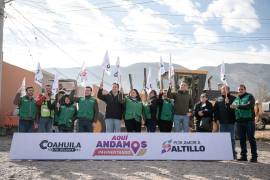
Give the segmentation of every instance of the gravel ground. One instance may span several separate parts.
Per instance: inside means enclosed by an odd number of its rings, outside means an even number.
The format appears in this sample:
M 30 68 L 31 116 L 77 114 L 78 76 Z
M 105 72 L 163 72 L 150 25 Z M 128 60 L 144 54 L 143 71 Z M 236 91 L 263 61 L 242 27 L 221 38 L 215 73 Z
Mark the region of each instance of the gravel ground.
M 0 179 L 111 179 L 131 179 L 129 180 L 141 179 L 210 179 L 270 179 L 270 141 L 257 141 L 259 158 L 259 163 L 242 162 L 232 161 L 10 161 L 8 156 L 11 142 L 11 137 L 0 137 Z M 236 149 L 239 153 L 239 148 Z

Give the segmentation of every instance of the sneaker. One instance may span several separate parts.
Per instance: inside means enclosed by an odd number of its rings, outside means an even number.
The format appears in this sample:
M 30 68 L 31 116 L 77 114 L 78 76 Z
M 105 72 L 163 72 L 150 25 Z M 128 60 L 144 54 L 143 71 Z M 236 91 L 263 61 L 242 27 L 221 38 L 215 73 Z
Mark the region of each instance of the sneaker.
M 249 162 L 255 163 L 259 162 L 257 160 L 257 158 L 251 158 Z
M 246 157 L 242 157 L 238 159 L 236 160 L 238 161 L 247 161 L 247 158 Z

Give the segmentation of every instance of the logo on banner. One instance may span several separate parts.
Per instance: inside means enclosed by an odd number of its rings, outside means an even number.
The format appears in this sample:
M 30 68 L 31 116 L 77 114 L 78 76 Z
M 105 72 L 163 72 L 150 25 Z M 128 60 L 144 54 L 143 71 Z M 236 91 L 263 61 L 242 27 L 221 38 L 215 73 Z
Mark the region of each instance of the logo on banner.
M 42 150 L 46 150 L 54 152 L 74 152 L 79 151 L 81 150 L 81 146 L 80 142 L 51 142 L 47 140 L 43 140 L 39 145 Z
M 200 141 L 184 141 L 174 140 L 170 139 L 170 140 L 165 141 L 162 143 L 162 147 L 161 154 L 168 153 L 174 153 L 191 152 L 205 152 L 206 149 L 204 145 L 202 145 Z
M 128 135 L 124 135 L 126 136 L 113 136 L 112 139 L 108 140 L 99 140 L 96 145 L 96 147 L 94 151 L 93 156 L 144 156 L 147 151 L 147 142 L 145 141 L 138 141 L 128 140 Z

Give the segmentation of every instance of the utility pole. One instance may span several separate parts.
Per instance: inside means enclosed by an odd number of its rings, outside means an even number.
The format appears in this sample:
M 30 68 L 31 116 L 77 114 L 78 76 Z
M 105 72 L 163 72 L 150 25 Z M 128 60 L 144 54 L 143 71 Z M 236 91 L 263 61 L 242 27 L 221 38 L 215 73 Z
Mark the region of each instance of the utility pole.
M 3 36 L 4 20 L 4 12 L 5 2 L 4 0 L 0 0 L 0 121 L 1 121 L 3 117 L 2 116 L 2 111 L 3 113 L 2 108 L 3 107 L 2 104 L 3 104 L 2 101 L 2 85 L 3 71 L 2 66 L 3 68 Z
M 2 114 L 3 116 L 2 112 L 3 113 L 2 109 L 3 105 L 2 100 L 2 87 L 3 71 L 3 37 L 4 21 L 4 12 L 5 4 L 10 2 L 14 0 L 0 0 L 0 122 L 3 119 Z

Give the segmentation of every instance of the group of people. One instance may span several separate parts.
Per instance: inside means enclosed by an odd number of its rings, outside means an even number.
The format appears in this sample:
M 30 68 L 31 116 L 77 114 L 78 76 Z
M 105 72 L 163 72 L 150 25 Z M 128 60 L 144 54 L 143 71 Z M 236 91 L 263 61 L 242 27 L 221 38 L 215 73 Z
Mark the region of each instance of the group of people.
M 194 118 L 195 132 L 212 132 L 212 121 L 220 122 L 220 132 L 227 132 L 231 133 L 232 151 L 236 160 L 235 141 L 235 126 L 240 137 L 241 154 L 240 161 L 247 161 L 246 135 L 250 143 L 252 157 L 250 162 L 257 162 L 257 150 L 255 137 L 254 107 L 255 101 L 253 95 L 246 92 L 246 85 L 240 85 L 238 89 L 238 97 L 231 96 L 229 87 L 225 85 L 221 88 L 221 95 L 214 103 L 209 101 L 206 93 L 201 93 L 200 100 L 197 104 L 193 105 L 191 96 L 188 90 L 188 84 L 185 82 L 181 82 L 179 88 L 176 92 L 172 92 L 172 88 L 170 84 L 169 89 L 160 90 L 159 94 L 154 90 L 142 97 L 136 89 L 130 90 L 129 94 L 124 95 L 123 90 L 119 88 L 119 84 L 115 83 L 112 84 L 112 90 L 107 94 L 103 89 L 103 83 L 101 83 L 97 94 L 97 98 L 105 102 L 106 106 L 105 118 L 106 132 L 121 132 L 121 120 L 124 119 L 125 125 L 127 132 L 141 132 L 141 128 L 144 123 L 148 132 L 156 132 L 156 126 L 162 132 L 171 132 L 173 127 L 175 132 L 190 132 L 190 123 L 193 116 Z M 97 100 L 92 94 L 92 89 L 89 85 L 85 89 L 85 97 L 76 97 L 74 90 L 67 96 L 63 90 L 59 90 L 57 94 L 53 96 L 51 90 L 51 85 L 46 85 L 44 94 L 40 94 L 35 101 L 34 95 L 34 87 L 27 87 L 25 96 L 21 97 L 18 91 L 13 103 L 19 106 L 19 132 L 31 132 L 35 122 L 37 122 L 39 132 L 51 132 L 53 124 L 58 127 L 59 132 L 74 132 L 74 121 L 77 120 L 78 124 L 78 132 L 92 132 L 98 118 L 99 110 Z
M 68 94 L 63 90 L 61 88 L 55 96 L 52 96 L 51 85 L 46 85 L 44 94 L 40 94 L 36 99 L 33 97 L 34 93 L 34 87 L 27 87 L 25 96 L 21 97 L 20 92 L 21 92 L 20 88 L 17 93 L 14 100 L 14 104 L 19 106 L 19 132 L 32 132 L 34 125 L 38 125 L 38 132 L 51 132 L 53 125 L 57 127 L 59 132 L 73 132 L 74 128 L 74 121 L 78 119 L 78 132 L 93 132 L 93 127 L 91 123 L 95 124 L 99 112 L 97 100 L 92 95 L 92 89 L 89 85 L 85 89 L 85 97 L 75 97 L 75 90 Z M 75 106 L 77 102 L 78 106 Z

